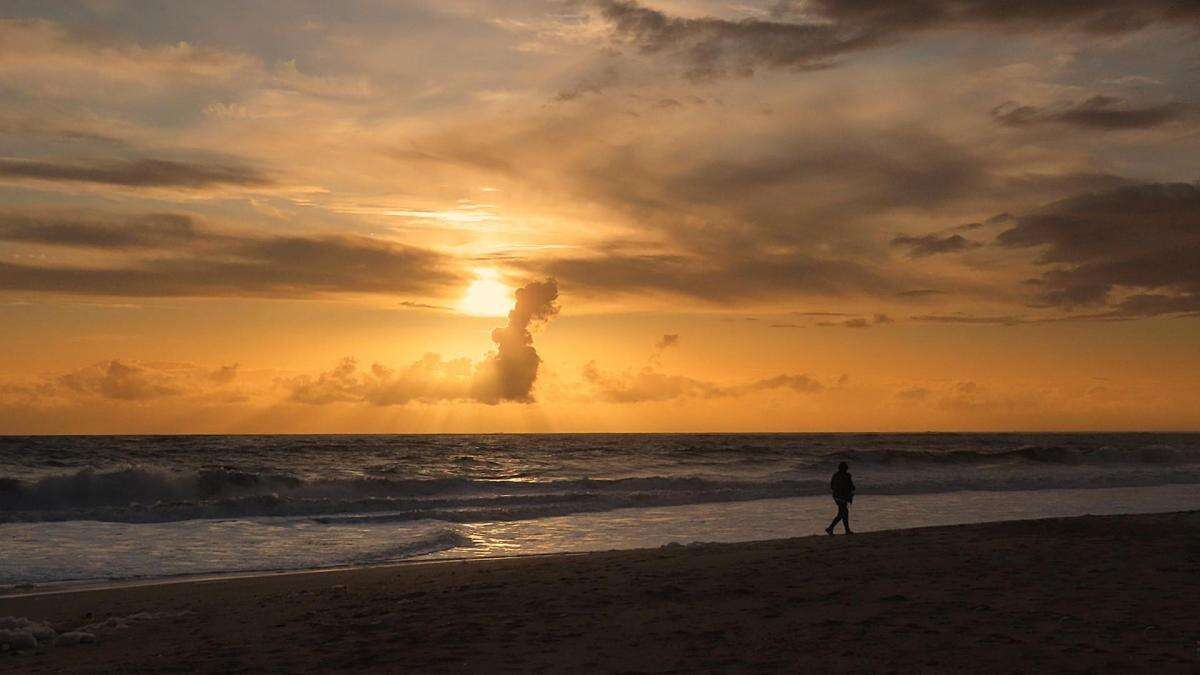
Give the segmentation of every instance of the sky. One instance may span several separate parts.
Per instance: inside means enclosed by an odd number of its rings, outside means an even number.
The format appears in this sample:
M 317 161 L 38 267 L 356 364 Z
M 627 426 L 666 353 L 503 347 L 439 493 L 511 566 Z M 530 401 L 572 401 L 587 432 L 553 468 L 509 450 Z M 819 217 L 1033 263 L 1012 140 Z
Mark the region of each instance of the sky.
M 530 0 L 165 2 L 8 0 L 0 15 L 0 433 L 187 433 L 713 431 L 1200 430 L 1200 6 L 1176 0 L 1104 0 L 1034 3 L 1003 0 Z

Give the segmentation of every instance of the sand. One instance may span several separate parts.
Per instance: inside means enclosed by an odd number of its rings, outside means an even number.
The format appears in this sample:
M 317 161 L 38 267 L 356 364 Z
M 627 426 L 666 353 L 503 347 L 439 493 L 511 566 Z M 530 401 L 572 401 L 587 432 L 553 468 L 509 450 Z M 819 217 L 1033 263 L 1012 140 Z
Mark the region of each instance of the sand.
M 801 670 L 854 671 L 1158 670 L 1196 673 L 1200 665 L 1200 512 L 1077 518 L 971 525 L 736 544 L 677 546 L 646 550 L 400 566 L 177 583 L 0 599 L 0 614 L 48 622 L 60 632 L 82 628 L 97 641 L 0 654 L 0 670 L 21 672 L 178 671 L 587 671 Z

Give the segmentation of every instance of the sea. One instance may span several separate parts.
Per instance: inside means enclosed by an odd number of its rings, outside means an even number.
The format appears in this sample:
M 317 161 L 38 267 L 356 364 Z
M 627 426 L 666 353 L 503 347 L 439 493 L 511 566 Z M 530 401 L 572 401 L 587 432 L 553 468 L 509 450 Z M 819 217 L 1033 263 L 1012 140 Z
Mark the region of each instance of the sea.
M 607 550 L 820 535 L 835 513 L 828 482 L 839 461 L 848 462 L 858 490 L 851 512 L 852 528 L 861 531 L 1074 515 L 1161 512 L 1200 509 L 1200 433 L 876 433 L 814 434 L 690 434 L 91 436 L 0 437 L 0 593 L 62 584 L 314 569 L 431 560 Z

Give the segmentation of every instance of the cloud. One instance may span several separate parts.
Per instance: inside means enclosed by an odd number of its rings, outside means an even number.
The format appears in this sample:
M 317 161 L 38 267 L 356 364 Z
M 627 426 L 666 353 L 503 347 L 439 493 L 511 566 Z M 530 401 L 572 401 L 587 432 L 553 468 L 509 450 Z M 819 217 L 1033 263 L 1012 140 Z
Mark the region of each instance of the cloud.
M 869 328 L 871 324 L 865 319 L 860 317 L 836 322 L 818 322 L 817 325 L 823 327 L 840 327 L 862 329 Z
M 221 366 L 210 372 L 209 376 L 212 381 L 221 384 L 227 384 L 233 382 L 237 377 L 239 372 L 240 364 L 235 363 Z
M 874 38 L 868 35 L 843 34 L 836 26 L 817 24 L 798 24 L 752 19 L 732 21 L 708 17 L 695 19 L 674 17 L 627 0 L 603 0 L 597 3 L 603 17 L 612 23 L 614 37 L 649 54 L 666 53 L 686 61 L 688 77 L 701 78 L 722 74 L 749 74 L 759 67 L 815 68 L 827 66 L 831 58 L 847 51 L 867 46 Z
M 1004 325 L 1008 326 L 1029 323 L 1030 320 L 1020 317 L 1008 315 L 1002 315 L 980 316 L 963 314 L 933 315 L 913 315 L 909 318 L 914 321 L 934 323 L 965 324 L 992 325 Z
M 498 349 L 479 365 L 473 397 L 483 402 L 493 404 L 502 400 L 532 402 L 531 390 L 536 379 L 541 360 L 532 344 L 531 324 L 546 321 L 560 310 L 555 303 L 558 296 L 557 281 L 552 278 L 542 282 L 533 282 L 517 290 L 515 307 L 509 312 L 507 325 L 494 330 L 491 336 Z
M 839 321 L 820 321 L 815 324 L 821 327 L 841 327 L 855 329 L 865 329 L 873 326 L 894 323 L 894 320 L 886 314 L 880 313 L 876 313 L 869 319 L 862 317 L 855 317 Z
M 617 373 L 602 371 L 594 361 L 590 361 L 583 367 L 582 376 L 592 387 L 597 398 L 604 401 L 616 403 L 633 403 L 670 400 L 684 398 L 702 398 L 709 399 L 741 396 L 755 392 L 774 390 L 787 390 L 808 394 L 817 393 L 826 389 L 820 382 L 805 374 L 785 374 L 740 385 L 725 385 L 681 375 L 663 373 L 652 366 L 647 366 L 635 372 Z
M 49 375 L 30 381 L 11 381 L 0 383 L 0 404 L 11 405 L 15 403 L 34 406 L 58 403 L 98 401 L 145 403 L 186 397 L 191 399 L 220 397 L 225 400 L 241 397 L 240 393 L 228 388 L 239 379 L 238 364 L 222 366 L 214 370 L 188 363 L 152 363 L 123 359 L 111 359 L 63 373 Z
M 617 374 L 601 371 L 594 361 L 590 361 L 584 367 L 582 373 L 584 378 L 594 389 L 598 398 L 605 401 L 620 403 L 630 403 L 667 400 L 686 397 L 712 398 L 732 395 L 728 390 L 712 383 L 684 376 L 664 374 L 648 366 L 634 373 Z
M 681 121 L 669 130 L 628 126 L 627 116 L 600 99 L 589 106 L 556 107 L 557 116 L 526 118 L 512 125 L 422 140 L 420 148 L 446 170 L 478 170 L 523 185 L 535 184 L 568 223 L 585 207 L 594 226 L 573 247 L 514 253 L 502 262 L 524 274 L 555 276 L 582 298 L 653 304 L 687 297 L 713 304 L 775 303 L 801 297 L 892 299 L 905 290 L 955 286 L 964 294 L 988 292 L 985 281 L 963 283 L 963 276 L 944 276 L 950 264 L 906 266 L 882 250 L 878 230 L 901 219 L 923 222 L 933 216 L 961 223 L 966 217 L 997 212 L 996 203 L 1020 210 L 1085 189 L 1113 186 L 1123 179 L 1099 171 L 1076 171 L 1069 161 L 1042 164 L 1034 174 L 1025 162 L 988 143 L 939 133 L 925 125 L 867 123 L 849 112 L 874 101 L 864 91 L 852 101 L 830 103 L 836 110 L 797 126 L 765 117 L 745 127 L 737 123 L 746 116 L 716 105 L 701 119 Z M 966 234 L 945 233 L 919 250 L 975 247 Z M 605 138 L 622 138 L 622 143 L 596 142 Z
M 163 248 L 189 244 L 201 236 L 192 217 L 183 214 L 163 213 L 117 216 L 107 216 L 92 214 L 75 214 L 0 212 L 0 241 L 110 249 Z
M 816 69 L 832 66 L 841 56 L 898 42 L 920 32 L 960 28 L 992 29 L 1031 32 L 1070 29 L 1087 33 L 1116 34 L 1139 30 L 1155 23 L 1194 25 L 1200 18 L 1200 8 L 1172 0 L 1099 0 L 1095 2 L 1046 3 L 1019 3 L 970 0 L 820 0 L 802 2 L 785 0 L 774 5 L 771 21 L 755 18 L 731 20 L 712 17 L 690 18 L 674 16 L 630 0 L 594 0 L 602 16 L 610 22 L 615 40 L 635 46 L 644 54 L 665 54 L 686 64 L 685 74 L 693 79 L 725 75 L 748 75 L 760 68 Z
M 1141 107 L 1131 106 L 1123 99 L 1106 96 L 1095 96 L 1085 100 L 1052 108 L 1042 108 L 1009 102 L 991 110 L 992 117 L 1002 124 L 1015 127 L 1051 123 L 1055 123 L 1084 128 L 1110 130 L 1148 129 L 1181 119 L 1190 113 L 1186 107 L 1173 103 Z
M 113 360 L 105 366 L 98 366 L 61 376 L 58 381 L 64 386 L 76 392 L 94 395 L 111 399 L 135 401 L 154 399 L 181 394 L 182 390 L 173 383 L 173 379 L 169 373 L 154 370 Z
M 908 299 L 924 299 L 940 295 L 945 295 L 947 292 L 943 290 L 935 289 L 914 289 L 898 292 L 895 296 Z
M 755 381 L 747 385 L 735 388 L 731 391 L 737 392 L 773 390 L 778 389 L 785 389 L 800 393 L 817 393 L 826 389 L 825 385 L 805 374 L 783 374 L 776 376 Z
M 0 213 L 0 240 L 98 249 L 138 255 L 99 267 L 0 262 L 0 290 L 140 297 L 204 296 L 209 297 L 261 296 L 270 297 L 311 297 L 325 294 L 435 292 L 460 281 L 448 258 L 435 252 L 368 237 L 345 235 L 275 236 L 221 233 L 200 227 L 192 216 L 181 214 L 158 214 L 127 216 L 64 215 L 51 213 Z
M 826 320 L 818 321 L 814 324 L 804 324 L 788 322 L 774 323 L 767 327 L 772 328 L 801 328 L 811 325 L 822 327 L 839 327 L 855 329 L 865 329 L 873 326 L 894 323 L 893 319 L 888 314 L 878 313 L 869 318 L 849 315 L 844 313 L 830 312 L 793 312 L 796 316 L 811 317 L 849 317 L 841 320 Z
M 609 63 L 600 69 L 584 75 L 569 87 L 562 90 L 554 97 L 557 102 L 565 102 L 572 101 L 590 93 L 598 93 L 618 83 L 621 79 L 620 72 L 615 64 Z
M 360 370 L 355 359 L 347 357 L 332 369 L 313 376 L 303 375 L 284 380 L 282 384 L 289 390 L 289 400 L 310 405 L 323 405 L 335 403 L 365 403 L 378 406 L 403 405 L 410 402 L 473 401 L 493 405 L 503 402 L 531 403 L 541 360 L 532 343 L 531 327 L 554 316 L 560 310 L 555 303 L 558 296 L 557 282 L 553 279 L 540 282 L 532 282 L 517 290 L 515 306 L 509 313 L 506 325 L 495 329 L 491 335 L 497 349 L 477 363 L 465 358 L 446 360 L 436 354 L 429 354 L 407 367 L 395 369 L 374 363 L 369 370 Z
M 896 397 L 902 400 L 911 401 L 917 401 L 927 399 L 932 392 L 926 388 L 914 387 L 902 390 L 896 393 Z
M 418 302 L 414 301 L 402 301 L 398 304 L 404 307 L 416 309 L 429 309 L 445 311 L 450 311 L 451 308 L 444 306 Z
M 958 252 L 978 247 L 983 244 L 969 240 L 958 234 L 942 236 L 935 234 L 915 236 L 902 235 L 894 237 L 891 241 L 892 246 L 909 248 L 909 256 L 915 258 L 947 253 Z
M 585 293 L 656 293 L 697 298 L 715 302 L 752 298 L 766 298 L 790 294 L 837 295 L 845 293 L 890 294 L 895 292 L 896 283 L 887 274 L 850 260 L 821 259 L 797 251 L 768 253 L 727 251 L 722 254 L 715 251 L 706 256 L 613 254 L 601 256 L 541 259 L 524 265 L 564 280 Z
M 998 235 L 997 244 L 1010 248 L 1041 248 L 1037 262 L 1049 268 L 1031 282 L 1040 302 L 1057 308 L 1109 304 L 1112 316 L 1147 316 L 1200 310 L 1200 187 L 1193 184 L 1139 184 L 1105 192 L 1089 193 L 1053 203 L 1016 220 L 1016 224 Z M 1118 291 L 1128 294 L 1124 297 L 1114 297 Z
M 360 370 L 356 360 L 348 357 L 341 360 L 336 367 L 315 376 L 299 376 L 283 382 L 289 391 L 289 400 L 310 405 L 325 405 L 335 403 L 366 403 L 378 406 L 403 405 L 413 401 L 428 402 L 467 400 L 471 398 L 474 365 L 467 359 L 444 360 L 436 354 L 428 354 L 402 369 L 393 369 L 376 363 L 366 370 Z
M 255 187 L 270 185 L 272 181 L 260 171 L 242 166 L 223 164 L 186 162 L 157 159 L 84 163 L 72 163 L 0 158 L 0 179 L 33 179 L 46 181 L 95 183 L 127 187 L 162 187 L 198 189 L 224 185 Z
M 680 338 L 679 334 L 663 334 L 655 343 L 655 349 L 661 351 L 669 348 L 678 346 Z

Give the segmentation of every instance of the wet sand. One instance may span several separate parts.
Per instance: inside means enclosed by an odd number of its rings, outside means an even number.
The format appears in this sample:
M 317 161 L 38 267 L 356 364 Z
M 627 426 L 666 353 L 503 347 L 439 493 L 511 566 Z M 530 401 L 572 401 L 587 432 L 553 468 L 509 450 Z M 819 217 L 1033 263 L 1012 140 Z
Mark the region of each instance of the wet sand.
M 1147 670 L 1194 673 L 1200 664 L 1200 511 L 1174 514 L 1092 517 L 984 524 L 735 544 L 681 546 L 577 555 L 453 562 L 187 582 L 0 599 L 0 614 L 49 622 L 59 632 L 84 628 L 96 642 L 0 653 L 0 672 L 231 671 L 623 671 L 768 670 L 876 671 Z

